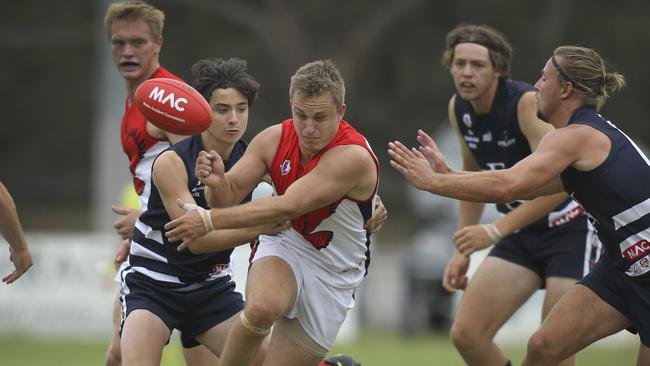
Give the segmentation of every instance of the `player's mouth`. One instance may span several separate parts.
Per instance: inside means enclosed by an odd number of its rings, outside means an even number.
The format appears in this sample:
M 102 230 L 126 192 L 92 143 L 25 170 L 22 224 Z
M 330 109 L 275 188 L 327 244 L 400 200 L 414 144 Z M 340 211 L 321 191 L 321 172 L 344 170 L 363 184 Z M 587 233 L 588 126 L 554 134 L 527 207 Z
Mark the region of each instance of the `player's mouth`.
M 139 63 L 130 61 L 120 62 L 120 69 L 127 72 L 130 71 L 134 71 L 139 69 L 140 65 Z
M 226 134 L 231 135 L 238 135 L 240 133 L 240 129 L 236 129 L 232 128 L 233 129 L 228 129 L 226 130 Z
M 461 82 L 459 85 L 459 89 L 460 89 L 468 91 L 475 89 L 475 85 L 473 83 L 469 82 Z

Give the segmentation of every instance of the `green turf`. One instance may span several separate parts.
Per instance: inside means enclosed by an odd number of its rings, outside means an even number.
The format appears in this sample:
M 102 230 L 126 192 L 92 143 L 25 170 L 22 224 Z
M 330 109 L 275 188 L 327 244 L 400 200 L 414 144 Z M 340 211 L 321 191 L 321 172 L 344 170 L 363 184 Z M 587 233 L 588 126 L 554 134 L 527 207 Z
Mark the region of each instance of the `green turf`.
M 365 366 L 397 365 L 402 366 L 438 365 L 445 366 L 464 365 L 446 335 L 431 335 L 406 338 L 400 338 L 397 334 L 379 333 L 364 333 L 358 342 L 335 346 L 331 353 L 347 353 L 352 355 Z M 37 338 L 25 336 L 6 335 L 0 335 L 0 366 L 26 366 L 59 365 L 71 366 L 102 365 L 108 341 L 95 340 L 85 342 L 54 338 Z M 638 345 L 632 343 L 628 346 L 591 347 L 578 355 L 578 365 L 600 366 L 611 365 L 634 365 Z M 179 366 L 184 365 L 178 344 L 174 341 L 172 345 L 166 348 L 162 366 Z M 525 346 L 506 346 L 505 351 L 516 366 L 522 360 Z

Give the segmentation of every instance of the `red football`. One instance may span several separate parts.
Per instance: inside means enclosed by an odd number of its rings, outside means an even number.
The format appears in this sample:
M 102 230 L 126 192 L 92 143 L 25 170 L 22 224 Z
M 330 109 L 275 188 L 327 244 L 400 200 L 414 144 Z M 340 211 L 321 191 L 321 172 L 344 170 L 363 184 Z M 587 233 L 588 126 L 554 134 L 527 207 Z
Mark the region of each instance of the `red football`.
M 136 89 L 134 101 L 145 118 L 161 129 L 175 134 L 188 135 L 199 133 L 207 129 L 211 125 L 212 113 L 211 108 L 201 94 L 189 85 L 181 81 L 167 78 L 154 78 L 145 81 Z

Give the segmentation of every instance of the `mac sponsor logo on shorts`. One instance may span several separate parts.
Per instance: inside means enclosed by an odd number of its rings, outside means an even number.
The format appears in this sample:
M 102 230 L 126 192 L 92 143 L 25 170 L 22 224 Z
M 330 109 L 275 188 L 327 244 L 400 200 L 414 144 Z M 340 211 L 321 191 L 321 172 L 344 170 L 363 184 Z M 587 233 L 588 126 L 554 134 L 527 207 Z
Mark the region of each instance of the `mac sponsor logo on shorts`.
M 648 254 L 650 250 L 650 243 L 646 240 L 641 240 L 626 248 L 622 253 L 625 258 L 630 261 L 634 261 L 641 257 L 642 257 Z M 648 258 L 643 258 L 646 259 L 646 263 Z
M 281 165 L 280 168 L 280 172 L 281 176 L 286 176 L 291 170 L 291 164 L 290 160 L 284 160 Z

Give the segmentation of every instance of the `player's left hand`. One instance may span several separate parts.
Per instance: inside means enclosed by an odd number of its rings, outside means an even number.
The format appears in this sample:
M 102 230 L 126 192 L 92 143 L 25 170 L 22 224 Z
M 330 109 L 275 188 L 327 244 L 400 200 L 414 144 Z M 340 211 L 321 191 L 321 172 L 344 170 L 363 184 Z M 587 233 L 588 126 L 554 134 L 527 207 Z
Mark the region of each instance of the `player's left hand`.
M 453 239 L 456 245 L 456 248 L 464 255 L 468 257 L 475 252 L 489 247 L 493 242 L 488 233 L 481 225 L 470 225 L 460 229 L 453 235 Z
M 409 150 L 408 148 L 398 141 L 388 143 L 388 152 L 391 157 L 390 165 L 399 172 L 415 187 L 421 190 L 426 190 L 430 183 L 435 180 L 435 175 L 429 161 L 418 149 L 413 148 Z
M 375 209 L 371 217 L 364 226 L 366 230 L 372 233 L 378 232 L 382 227 L 386 220 L 387 220 L 388 214 L 387 210 L 382 201 L 379 195 L 376 195 L 376 204 Z
M 171 242 L 182 241 L 177 250 L 182 250 L 186 248 L 189 243 L 204 235 L 208 232 L 204 220 L 199 211 L 199 209 L 204 209 L 198 206 L 191 204 L 187 204 L 178 198 L 177 202 L 179 206 L 186 211 L 183 215 L 171 221 L 165 225 L 166 235 L 167 239 Z M 205 210 L 206 211 L 209 216 L 209 210 Z
M 33 264 L 33 259 L 29 248 L 25 246 L 24 250 L 16 250 L 12 247 L 9 247 L 10 255 L 10 260 L 13 262 L 15 269 L 13 272 L 1 279 L 7 284 L 11 284 L 23 275 Z

